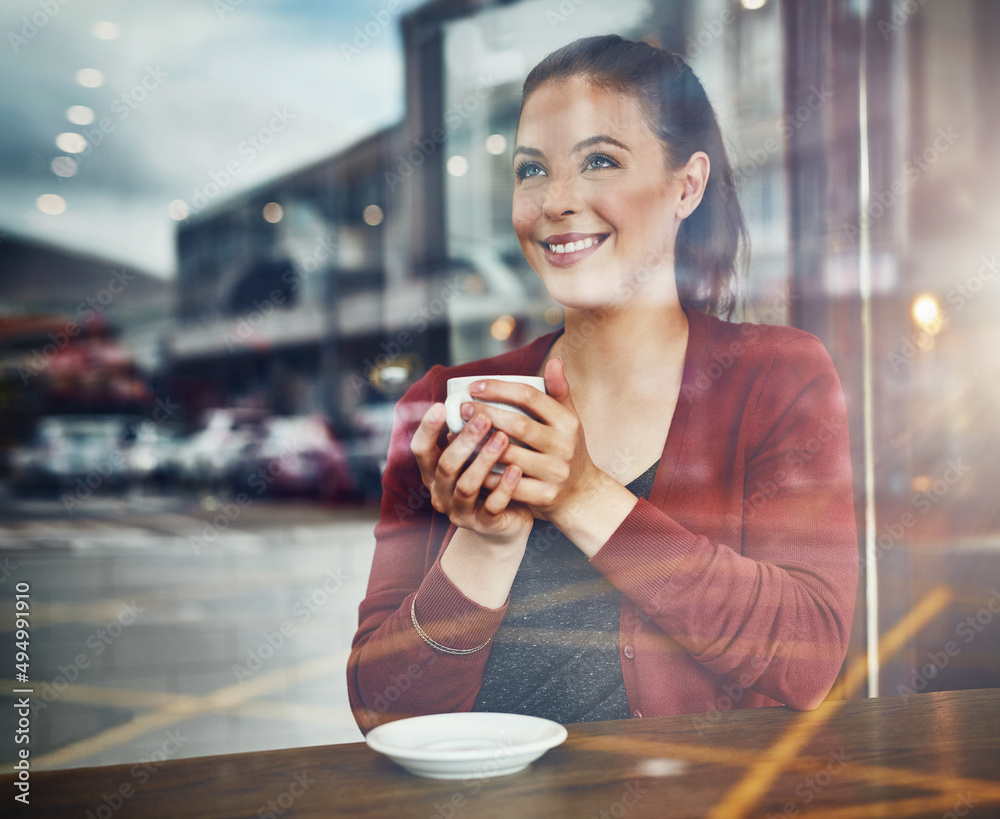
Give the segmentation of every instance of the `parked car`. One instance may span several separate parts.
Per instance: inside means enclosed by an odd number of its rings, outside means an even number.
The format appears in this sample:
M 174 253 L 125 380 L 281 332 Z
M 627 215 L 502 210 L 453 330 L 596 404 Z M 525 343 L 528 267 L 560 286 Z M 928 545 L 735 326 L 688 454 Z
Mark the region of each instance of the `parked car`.
M 200 491 L 217 491 L 227 489 L 242 469 L 245 449 L 263 436 L 264 415 L 263 411 L 238 408 L 216 408 L 204 412 L 202 427 L 182 440 L 176 450 L 176 469 L 179 480 L 183 487 Z
M 127 472 L 129 485 L 134 488 L 155 488 L 161 490 L 173 487 L 181 478 L 182 463 L 181 458 L 182 439 L 177 429 L 146 419 L 136 427 L 133 441 L 126 454 Z
M 263 423 L 261 436 L 244 447 L 242 472 L 237 476 L 238 487 L 252 496 L 264 494 L 283 495 L 306 495 L 327 500 L 342 499 L 352 495 L 354 488 L 346 447 L 333 434 L 327 419 L 320 415 L 314 415 L 268 418 Z
M 394 421 L 400 408 L 392 400 L 362 404 L 352 413 L 350 419 L 352 434 L 349 443 L 349 453 L 358 493 L 364 500 L 380 500 L 382 489 L 381 480 L 386 466 Z M 402 409 L 410 413 L 409 418 L 403 418 L 403 422 L 419 422 L 425 409 L 419 407 L 403 405 Z
M 11 462 L 13 488 L 18 491 L 73 491 L 78 497 L 87 497 L 94 492 L 117 491 L 125 487 L 128 480 L 128 452 L 134 441 L 137 419 L 126 416 L 49 416 L 40 421 L 33 439 L 12 453 Z

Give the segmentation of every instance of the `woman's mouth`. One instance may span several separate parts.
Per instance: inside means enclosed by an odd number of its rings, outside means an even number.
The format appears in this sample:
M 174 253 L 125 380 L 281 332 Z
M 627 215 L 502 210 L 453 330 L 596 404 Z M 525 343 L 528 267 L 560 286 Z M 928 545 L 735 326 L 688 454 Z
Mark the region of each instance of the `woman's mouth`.
M 593 254 L 607 238 L 608 234 L 562 234 L 548 237 L 543 241 L 539 242 L 549 263 L 557 267 L 563 267 L 571 265 Z

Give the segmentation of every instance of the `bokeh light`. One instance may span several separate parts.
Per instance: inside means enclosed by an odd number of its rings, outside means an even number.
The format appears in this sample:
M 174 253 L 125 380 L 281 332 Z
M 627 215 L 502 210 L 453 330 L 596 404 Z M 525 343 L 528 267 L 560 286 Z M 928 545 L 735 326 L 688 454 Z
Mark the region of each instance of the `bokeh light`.
M 80 134 L 73 132 L 65 132 L 58 135 L 56 139 L 56 144 L 59 149 L 67 153 L 80 153 L 86 149 L 87 145 L 87 140 Z
M 466 293 L 470 295 L 478 295 L 485 291 L 485 282 L 482 276 L 478 274 L 472 273 L 465 277 L 463 284 L 463 288 Z
M 932 334 L 937 334 L 942 329 L 943 316 L 939 302 L 935 295 L 925 294 L 916 298 L 913 302 L 912 311 L 913 318 L 921 328 Z
M 104 40 L 114 40 L 118 38 L 120 31 L 119 27 L 116 23 L 108 21 L 103 21 L 95 24 L 92 30 L 95 37 Z
M 377 226 L 383 221 L 384 217 L 383 210 L 378 205 L 372 204 L 365 207 L 363 213 L 363 219 L 365 223 L 371 226 Z
M 58 215 L 63 213 L 67 208 L 66 200 L 62 197 L 56 194 L 43 194 L 36 199 L 36 206 L 38 210 L 47 215 Z
M 510 338 L 516 326 L 516 321 L 511 315 L 503 315 L 496 319 L 491 326 L 490 332 L 492 337 L 499 341 L 504 341 Z
M 550 306 L 545 310 L 544 319 L 549 326 L 556 326 L 562 323 L 563 319 L 563 312 L 561 308 L 554 306 Z
M 77 163 L 74 159 L 65 156 L 61 156 L 53 159 L 50 166 L 53 173 L 58 176 L 64 178 L 68 178 L 73 176 L 77 173 L 78 167 Z
M 485 144 L 486 150 L 493 155 L 502 155 L 506 149 L 507 143 L 506 138 L 501 134 L 493 134 L 486 138 Z
M 67 109 L 66 116 L 68 121 L 76 125 L 86 125 L 90 124 L 94 121 L 95 117 L 94 111 L 87 106 L 81 105 L 75 105 Z
M 184 200 L 176 199 L 171 202 L 168 206 L 168 212 L 171 218 L 177 221 L 182 221 L 188 217 L 190 213 L 190 209 L 188 205 Z
M 281 221 L 284 215 L 283 209 L 281 205 L 275 202 L 269 202 L 263 207 L 262 212 L 264 220 L 270 223 L 275 224 Z
M 464 156 L 456 155 L 449 158 L 447 162 L 447 172 L 453 176 L 460 177 L 465 175 L 468 169 L 468 162 Z
M 85 68 L 77 71 L 75 75 L 75 79 L 78 84 L 87 88 L 97 88 L 103 85 L 104 78 L 102 73 L 96 69 L 89 68 Z

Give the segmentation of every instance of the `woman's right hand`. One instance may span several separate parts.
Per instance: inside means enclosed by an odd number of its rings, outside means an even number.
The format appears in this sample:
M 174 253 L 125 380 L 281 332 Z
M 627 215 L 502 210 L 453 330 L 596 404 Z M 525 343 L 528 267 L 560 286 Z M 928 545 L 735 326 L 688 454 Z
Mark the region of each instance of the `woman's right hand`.
M 447 515 L 453 524 L 476 533 L 486 540 L 497 545 L 524 545 L 533 522 L 532 512 L 523 504 L 511 503 L 511 497 L 521 478 L 521 469 L 512 465 L 508 466 L 497 486 L 484 497 L 482 492 L 485 480 L 509 444 L 509 438 L 502 431 L 495 431 L 468 466 L 463 470 L 466 463 L 487 436 L 491 427 L 490 419 L 480 412 L 476 412 L 442 452 L 437 442 L 446 420 L 444 403 L 435 403 L 426 412 L 412 439 L 411 449 L 417 460 L 424 484 L 430 489 L 432 506 L 439 512 Z

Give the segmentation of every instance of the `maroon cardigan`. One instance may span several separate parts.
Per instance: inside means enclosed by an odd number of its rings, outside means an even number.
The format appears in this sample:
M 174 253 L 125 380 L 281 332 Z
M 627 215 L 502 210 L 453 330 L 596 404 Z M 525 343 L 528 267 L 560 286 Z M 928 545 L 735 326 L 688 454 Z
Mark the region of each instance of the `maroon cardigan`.
M 817 338 L 792 328 L 729 323 L 688 310 L 690 328 L 681 390 L 648 502 L 642 499 L 590 562 L 624 593 L 619 644 L 626 691 L 633 717 L 701 712 L 701 721 L 711 721 L 720 711 L 782 703 L 801 710 L 817 706 L 834 683 L 847 651 L 857 585 L 858 559 L 846 414 L 841 385 L 827 352 Z M 434 511 L 408 444 L 428 405 L 444 399 L 448 377 L 479 374 L 537 374 L 557 334 L 549 334 L 516 351 L 471 364 L 432 368 L 398 403 L 388 459 L 372 569 L 348 663 L 348 691 L 354 715 L 362 731 L 404 716 L 470 710 L 477 695 L 490 649 L 459 657 L 434 651 L 416 633 L 411 621 L 411 600 L 420 626 L 437 642 L 460 650 L 485 643 L 498 628 L 507 608 L 488 609 L 466 598 L 441 571 L 439 557 L 454 530 L 447 517 Z

